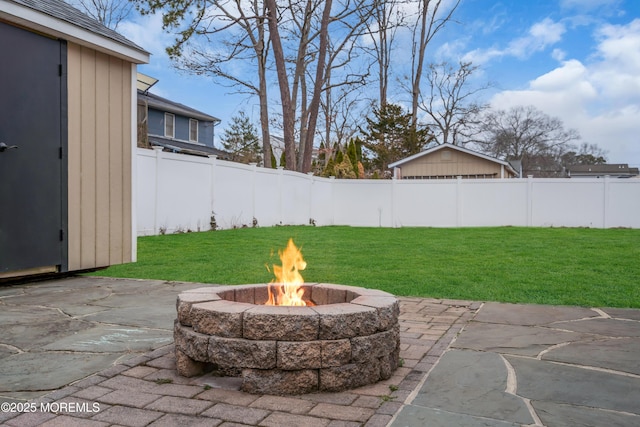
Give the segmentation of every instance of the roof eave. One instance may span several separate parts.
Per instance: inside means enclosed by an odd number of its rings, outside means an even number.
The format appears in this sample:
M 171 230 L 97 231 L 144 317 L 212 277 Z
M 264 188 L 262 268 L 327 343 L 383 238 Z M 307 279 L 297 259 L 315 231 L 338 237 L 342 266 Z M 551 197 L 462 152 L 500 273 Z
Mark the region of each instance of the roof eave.
M 185 106 L 165 98 L 162 98 L 156 95 L 148 94 L 138 91 L 138 98 L 139 102 L 146 102 L 147 106 L 159 111 L 171 113 L 204 121 L 214 122 L 214 126 L 220 123 L 221 119 L 210 115 L 187 106 Z
M 217 125 L 221 120 L 215 117 L 208 115 L 204 113 L 186 110 L 182 109 L 178 107 L 165 106 L 157 104 L 153 105 L 150 101 L 149 106 L 157 110 L 175 114 L 203 121 L 207 121 L 216 123 Z
M 0 18 L 40 32 L 73 42 L 79 45 L 88 47 L 133 63 L 140 64 L 148 63 L 150 59 L 150 54 L 142 49 L 136 49 L 90 31 L 49 15 L 16 3 L 0 0 Z

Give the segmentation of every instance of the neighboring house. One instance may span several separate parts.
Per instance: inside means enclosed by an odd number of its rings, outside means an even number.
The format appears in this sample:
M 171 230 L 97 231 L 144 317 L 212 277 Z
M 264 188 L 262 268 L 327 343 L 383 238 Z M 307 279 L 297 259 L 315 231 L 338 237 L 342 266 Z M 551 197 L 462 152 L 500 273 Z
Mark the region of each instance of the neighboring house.
M 0 278 L 84 270 L 135 261 L 136 253 L 134 210 L 133 156 L 136 136 L 135 83 L 137 64 L 148 63 L 150 53 L 61 0 L 0 0 L 0 56 L 3 60 L 0 70 L 0 168 Z
M 168 151 L 203 156 L 216 155 L 224 160 L 228 157 L 226 153 L 214 147 L 215 126 L 220 123 L 220 119 L 184 105 L 161 97 L 138 88 L 138 146 L 162 146 Z
M 395 179 L 453 179 L 459 176 L 463 178 L 513 178 L 519 176 L 513 167 L 507 162 L 452 144 L 446 143 L 431 148 L 393 163 L 388 166 L 393 169 Z
M 609 176 L 615 178 L 626 178 L 639 177 L 640 173 L 638 168 L 630 167 L 626 164 L 599 164 L 595 165 L 575 165 L 567 167 L 567 175 L 571 178 L 583 178 L 587 177 L 592 178 L 600 178 L 605 176 Z

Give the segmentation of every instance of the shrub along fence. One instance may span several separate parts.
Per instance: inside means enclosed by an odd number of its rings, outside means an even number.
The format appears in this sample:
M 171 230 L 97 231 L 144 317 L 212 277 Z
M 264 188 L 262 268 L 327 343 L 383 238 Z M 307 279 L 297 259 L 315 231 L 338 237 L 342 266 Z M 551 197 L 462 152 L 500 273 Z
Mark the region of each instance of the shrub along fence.
M 204 231 L 215 227 L 225 229 L 239 227 L 312 224 L 317 226 L 340 225 L 386 227 L 418 226 L 433 227 L 512 226 L 571 227 L 609 228 L 614 227 L 640 228 L 640 179 L 591 178 L 571 179 L 542 179 L 538 178 L 508 179 L 392 180 L 341 180 L 318 177 L 280 169 L 275 170 L 219 160 L 214 157 L 205 158 L 163 152 L 159 149 L 138 149 L 136 181 L 137 205 L 137 235 L 152 235 L 185 231 Z

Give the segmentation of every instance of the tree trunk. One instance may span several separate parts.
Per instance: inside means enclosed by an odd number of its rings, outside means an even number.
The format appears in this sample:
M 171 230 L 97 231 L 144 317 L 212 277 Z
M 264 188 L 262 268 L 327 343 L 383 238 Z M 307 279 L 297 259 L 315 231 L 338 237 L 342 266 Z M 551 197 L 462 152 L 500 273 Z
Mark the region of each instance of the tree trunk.
M 420 85 L 424 61 L 425 52 L 428 40 L 427 25 L 428 10 L 430 4 L 430 0 L 421 0 L 420 33 L 419 39 L 418 41 L 419 45 L 417 53 L 417 65 L 414 71 L 412 86 L 411 126 L 415 130 L 417 127 L 417 120 L 418 106 L 420 94 Z
M 388 77 L 390 62 L 389 54 L 391 47 L 389 37 L 389 18 L 387 15 L 387 1 L 382 1 L 380 5 L 380 9 L 377 9 L 377 19 L 379 26 L 379 46 L 378 51 L 379 58 L 378 62 L 379 70 L 379 104 L 381 108 L 385 107 L 387 103 Z
M 290 170 L 296 170 L 296 160 L 294 134 L 295 113 L 292 104 L 283 49 L 278 28 L 278 12 L 275 0 L 265 0 L 268 13 L 268 22 L 277 74 L 281 98 L 283 118 L 283 134 L 285 149 L 286 168 Z
M 260 116 L 261 131 L 263 155 L 263 167 L 267 168 L 271 168 L 271 160 L 272 150 L 270 140 L 270 128 L 269 123 L 268 102 L 266 86 L 266 77 L 263 75 L 260 76 L 260 87 L 261 89 L 259 94 Z
M 444 0 L 434 0 L 434 4 L 430 13 L 428 8 L 432 5 L 432 0 L 420 0 L 420 27 L 419 38 L 417 42 L 418 46 L 417 53 L 415 50 L 415 31 L 414 34 L 414 57 L 417 56 L 417 66 L 414 62 L 414 67 L 412 71 L 412 80 L 411 93 L 412 97 L 411 118 L 411 126 L 415 131 L 417 128 L 417 124 L 418 108 L 421 91 L 420 87 L 424 64 L 426 48 L 436 33 L 448 23 L 461 0 L 455 0 L 448 11 L 440 17 L 438 12 Z
M 258 44 L 255 48 L 258 65 L 259 85 L 259 89 L 258 94 L 259 98 L 260 118 L 263 156 L 263 167 L 267 168 L 271 168 L 271 160 L 272 150 L 270 140 L 270 128 L 269 121 L 267 88 L 266 71 L 266 49 L 264 25 L 264 20 L 260 19 L 259 23 L 257 27 L 258 33 Z M 263 12 L 267 12 L 266 11 L 263 5 Z
M 316 65 L 316 76 L 314 84 L 314 93 L 309 108 L 309 121 L 307 126 L 306 133 L 304 156 L 301 171 L 305 173 L 311 171 L 311 165 L 313 145 L 317 122 L 317 118 L 319 111 L 320 99 L 324 82 L 324 76 L 326 57 L 328 46 L 328 29 L 332 4 L 332 0 L 326 0 L 321 21 L 320 34 L 320 39 L 317 64 Z

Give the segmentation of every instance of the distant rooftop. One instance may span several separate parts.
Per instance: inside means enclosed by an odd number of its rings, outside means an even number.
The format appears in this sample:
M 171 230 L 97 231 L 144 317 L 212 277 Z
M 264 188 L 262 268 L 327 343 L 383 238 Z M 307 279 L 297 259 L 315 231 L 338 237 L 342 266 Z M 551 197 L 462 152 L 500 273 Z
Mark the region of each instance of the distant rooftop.
M 149 143 L 156 146 L 160 146 L 170 151 L 180 153 L 202 156 L 206 156 L 215 155 L 224 160 L 229 160 L 229 154 L 218 149 L 204 145 L 196 144 L 190 142 L 182 141 L 155 135 L 149 135 L 148 137 Z
M 568 167 L 568 175 L 571 177 L 593 177 L 602 176 L 629 177 L 638 176 L 640 172 L 638 168 L 630 167 L 626 164 L 596 164 L 594 165 L 573 165 Z
M 142 90 L 138 90 L 138 101 L 145 101 L 147 105 L 156 109 L 200 120 L 213 122 L 216 124 L 221 121 L 220 119 L 182 104 L 178 103 L 148 92 L 143 92 Z

